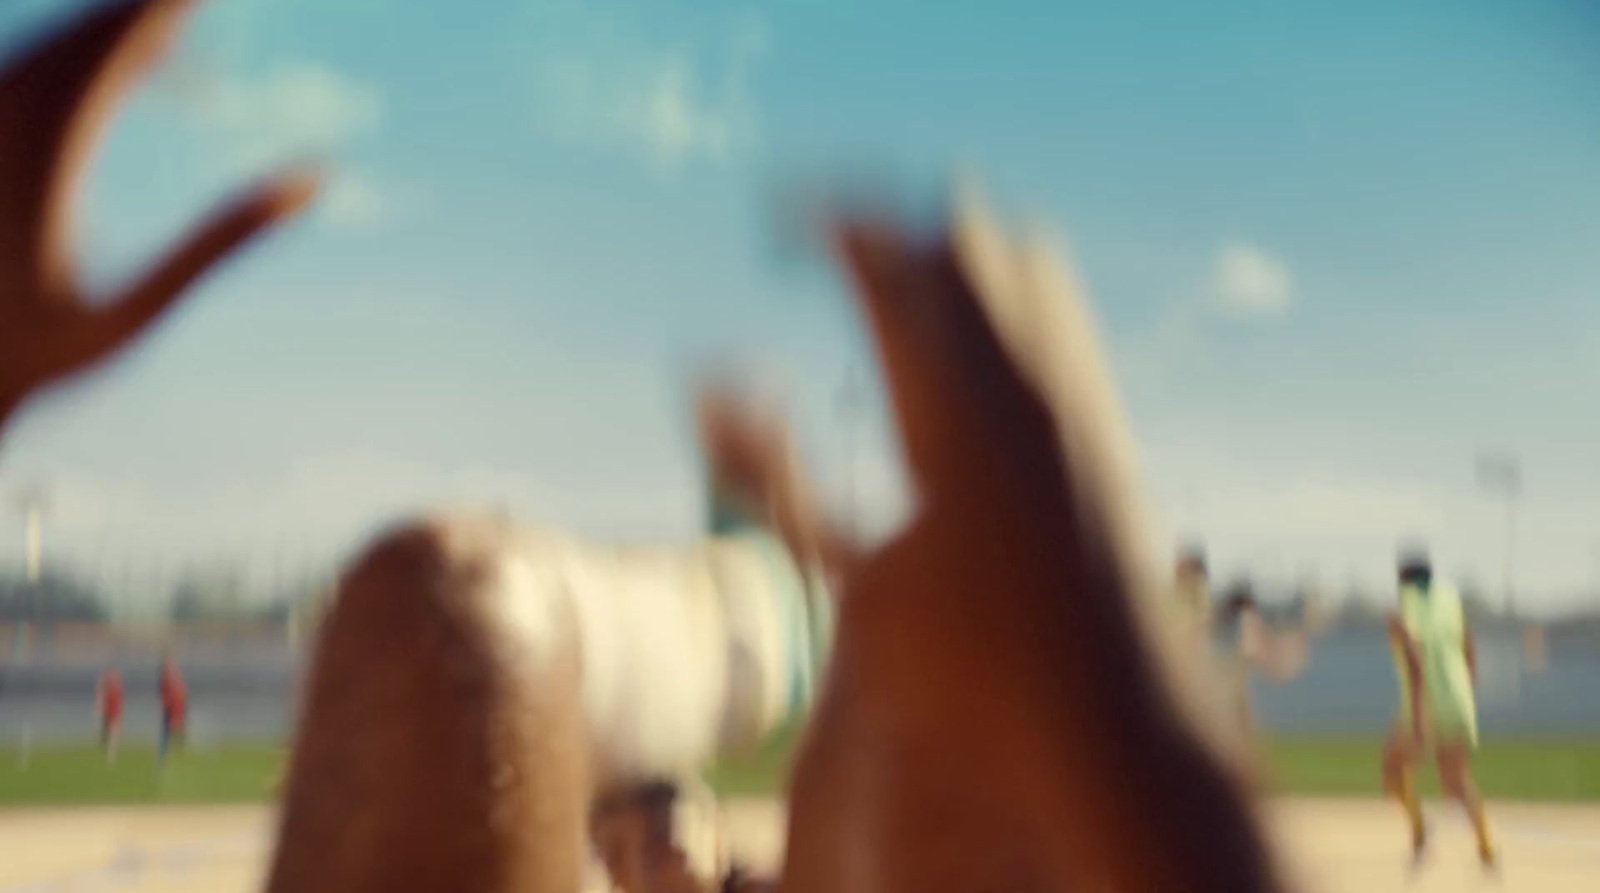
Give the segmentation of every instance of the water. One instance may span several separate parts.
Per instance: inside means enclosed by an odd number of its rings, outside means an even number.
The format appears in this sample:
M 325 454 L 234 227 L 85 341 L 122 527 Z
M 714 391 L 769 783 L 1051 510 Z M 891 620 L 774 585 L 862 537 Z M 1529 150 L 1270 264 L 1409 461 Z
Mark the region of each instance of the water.
M 1258 679 L 1254 684 L 1258 717 L 1268 730 L 1286 734 L 1373 735 L 1387 731 L 1396 713 L 1398 691 L 1387 643 L 1380 631 L 1346 630 L 1316 641 L 1306 673 L 1283 687 Z M 1522 669 L 1519 644 L 1510 636 L 1480 638 L 1480 722 L 1484 735 L 1600 735 L 1600 648 L 1590 642 L 1551 645 L 1548 670 L 1536 673 Z M 281 740 L 287 736 L 294 718 L 296 688 L 302 665 L 286 655 L 257 655 L 246 661 L 185 662 L 184 670 L 189 689 L 192 736 L 198 739 Z M 15 746 L 28 728 L 37 743 L 87 742 L 99 735 L 94 695 L 100 664 L 0 667 L 0 749 Z M 159 722 L 156 663 L 151 661 L 122 665 L 126 687 L 125 736 L 133 740 L 154 740 Z

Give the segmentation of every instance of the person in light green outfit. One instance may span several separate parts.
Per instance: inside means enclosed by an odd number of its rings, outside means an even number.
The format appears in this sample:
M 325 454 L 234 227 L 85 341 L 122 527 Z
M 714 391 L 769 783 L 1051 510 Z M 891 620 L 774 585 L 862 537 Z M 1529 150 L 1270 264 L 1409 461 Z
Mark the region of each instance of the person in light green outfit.
M 1480 861 L 1487 868 L 1494 868 L 1497 861 L 1482 798 L 1471 778 L 1470 763 L 1478 744 L 1475 692 L 1477 669 L 1475 644 L 1455 586 L 1435 578 L 1427 555 L 1419 550 L 1403 553 L 1399 565 L 1399 605 L 1388 617 L 1390 641 L 1400 687 L 1400 713 L 1385 750 L 1383 768 L 1385 790 L 1400 801 L 1410 822 L 1413 864 L 1420 864 L 1426 850 L 1427 834 L 1414 781 L 1416 764 L 1431 750 L 1444 793 L 1464 806 L 1477 838 Z

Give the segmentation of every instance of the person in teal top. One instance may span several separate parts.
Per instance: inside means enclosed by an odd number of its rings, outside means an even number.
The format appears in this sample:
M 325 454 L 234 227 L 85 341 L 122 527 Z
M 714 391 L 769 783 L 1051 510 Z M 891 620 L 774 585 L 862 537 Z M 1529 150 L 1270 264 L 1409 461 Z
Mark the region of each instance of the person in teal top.
M 1435 577 L 1428 556 L 1419 550 L 1403 554 L 1399 563 L 1398 607 L 1388 617 L 1390 642 L 1400 689 L 1400 712 L 1385 751 L 1383 769 L 1385 790 L 1400 801 L 1410 821 L 1413 863 L 1419 864 L 1426 851 L 1426 830 L 1414 781 L 1415 767 L 1431 748 L 1442 789 L 1465 808 L 1476 834 L 1481 864 L 1490 869 L 1496 865 L 1496 853 L 1489 831 L 1483 801 L 1471 777 L 1470 762 L 1478 743 L 1475 689 L 1477 670 L 1475 645 L 1456 587 Z

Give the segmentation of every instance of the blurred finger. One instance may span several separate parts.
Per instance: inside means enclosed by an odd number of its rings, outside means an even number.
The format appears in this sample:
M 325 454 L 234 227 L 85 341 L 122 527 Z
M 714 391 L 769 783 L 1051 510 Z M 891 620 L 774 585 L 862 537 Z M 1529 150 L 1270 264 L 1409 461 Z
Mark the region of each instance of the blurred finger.
M 62 360 L 58 374 L 72 371 L 97 362 L 127 343 L 174 305 L 188 287 L 217 263 L 266 230 L 305 209 L 317 192 L 321 181 L 313 171 L 297 171 L 273 177 L 221 208 L 157 264 L 118 301 L 102 310 L 91 311 L 83 323 L 74 327 L 61 347 Z
M 42 277 L 33 294 L 64 296 L 72 294 L 67 246 L 69 197 L 93 145 L 122 95 L 167 49 L 196 0 L 127 0 L 98 6 L 81 15 L 57 37 L 45 41 L 0 74 L 0 176 L 7 184 L 0 192 L 0 245 L 12 270 L 37 269 Z
M 857 217 L 836 224 L 833 233 L 834 249 L 854 283 L 857 299 L 871 332 L 906 455 L 907 465 L 920 491 L 926 496 L 943 481 L 937 470 L 948 447 L 946 439 L 953 393 L 948 389 L 949 345 L 930 317 L 937 313 L 943 296 L 924 273 L 927 258 L 918 255 L 901 229 L 880 219 Z

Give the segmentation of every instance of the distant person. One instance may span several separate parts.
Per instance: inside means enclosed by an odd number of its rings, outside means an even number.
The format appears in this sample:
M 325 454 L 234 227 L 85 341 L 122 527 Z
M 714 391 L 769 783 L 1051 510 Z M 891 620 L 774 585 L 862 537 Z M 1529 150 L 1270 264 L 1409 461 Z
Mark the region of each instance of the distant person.
M 1215 650 L 1222 661 L 1231 708 L 1242 730 L 1253 737 L 1256 731 L 1249 684 L 1253 673 L 1261 672 L 1280 684 L 1292 680 L 1304 667 L 1308 652 L 1308 634 L 1305 628 L 1274 630 L 1260 614 L 1254 596 L 1247 593 L 1232 595 L 1219 607 L 1214 607 L 1205 557 L 1198 549 L 1191 549 L 1180 556 L 1176 570 L 1177 596 L 1184 621 Z
M 1177 560 L 1175 571 L 1175 594 L 1180 620 L 1187 631 L 1204 641 L 1210 641 L 1213 624 L 1209 579 L 1205 556 L 1199 549 L 1191 548 L 1182 553 Z
M 1218 604 L 1213 599 L 1205 555 L 1193 547 L 1180 556 L 1176 569 L 1176 601 L 1185 633 L 1213 656 L 1222 717 L 1235 731 L 1235 756 L 1241 761 L 1237 770 L 1255 788 L 1271 785 L 1271 772 L 1261 753 L 1262 741 L 1252 701 L 1251 680 L 1259 672 L 1281 685 L 1295 678 L 1307 663 L 1309 624 L 1290 630 L 1274 630 L 1259 613 L 1254 596 L 1245 591 L 1231 595 Z
M 185 684 L 174 657 L 170 653 L 164 657 L 160 674 L 159 689 L 162 715 L 158 753 L 160 761 L 164 762 L 171 747 L 182 744 L 185 735 L 187 714 L 187 693 Z
M 121 735 L 124 705 L 124 685 L 122 675 L 116 667 L 109 667 L 101 675 L 97 684 L 96 702 L 101 724 L 101 746 L 108 762 L 115 762 Z
M 1491 870 L 1498 864 L 1482 798 L 1470 776 L 1470 761 L 1478 743 L 1475 698 L 1477 659 L 1474 639 L 1463 613 L 1461 598 L 1455 587 L 1434 577 L 1429 558 L 1421 550 L 1403 553 L 1399 563 L 1399 608 L 1388 615 L 1388 627 L 1400 690 L 1401 711 L 1386 747 L 1383 765 L 1385 791 L 1400 800 L 1411 825 L 1413 867 L 1420 864 L 1426 853 L 1427 831 L 1415 785 L 1414 769 L 1431 746 L 1443 792 L 1463 805 L 1475 832 L 1481 864 Z

